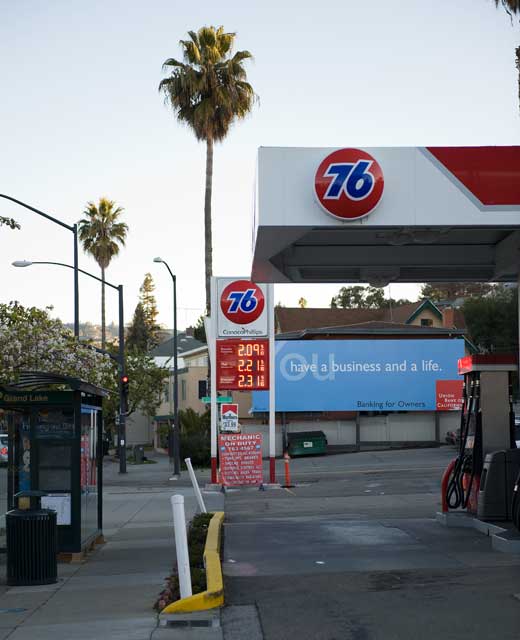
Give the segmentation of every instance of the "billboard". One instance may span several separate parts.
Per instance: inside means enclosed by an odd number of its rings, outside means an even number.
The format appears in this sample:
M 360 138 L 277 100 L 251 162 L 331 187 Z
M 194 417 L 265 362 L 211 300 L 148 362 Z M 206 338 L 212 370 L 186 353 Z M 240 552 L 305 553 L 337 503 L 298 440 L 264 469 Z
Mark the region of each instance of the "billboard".
M 464 339 L 407 339 L 403 340 L 312 340 L 276 341 L 276 411 L 297 412 L 316 411 L 435 411 L 437 407 L 437 382 L 441 380 L 460 380 L 457 371 L 457 362 L 464 354 Z M 268 392 L 253 392 L 252 411 L 268 411 Z

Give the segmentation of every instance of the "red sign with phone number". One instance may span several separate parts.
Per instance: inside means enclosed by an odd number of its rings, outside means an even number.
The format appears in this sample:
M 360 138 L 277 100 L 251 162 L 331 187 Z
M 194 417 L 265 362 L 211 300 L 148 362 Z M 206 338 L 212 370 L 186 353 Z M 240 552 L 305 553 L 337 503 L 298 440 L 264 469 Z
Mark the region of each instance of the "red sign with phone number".
M 222 434 L 218 437 L 221 478 L 224 486 L 261 485 L 263 481 L 262 458 L 262 433 L 252 433 L 250 434 Z

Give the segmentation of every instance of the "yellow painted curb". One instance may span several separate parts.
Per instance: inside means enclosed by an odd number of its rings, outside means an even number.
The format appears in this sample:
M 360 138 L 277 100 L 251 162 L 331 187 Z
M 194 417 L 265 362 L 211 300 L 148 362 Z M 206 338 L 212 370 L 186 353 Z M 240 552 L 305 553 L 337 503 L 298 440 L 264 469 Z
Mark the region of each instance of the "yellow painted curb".
M 216 608 L 224 605 L 224 593 L 220 554 L 221 530 L 224 519 L 224 512 L 215 512 L 209 524 L 204 551 L 204 563 L 206 571 L 206 577 L 207 587 L 206 591 L 179 600 L 171 603 L 162 610 L 160 614 L 173 613 L 185 613 Z

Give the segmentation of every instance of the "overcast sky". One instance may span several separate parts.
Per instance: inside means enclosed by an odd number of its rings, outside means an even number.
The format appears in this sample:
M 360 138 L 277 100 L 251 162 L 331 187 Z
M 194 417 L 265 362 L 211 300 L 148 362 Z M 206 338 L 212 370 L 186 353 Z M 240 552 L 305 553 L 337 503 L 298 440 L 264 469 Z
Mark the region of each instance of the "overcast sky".
M 221 25 L 237 33 L 236 48 L 250 50 L 256 58 L 248 67 L 249 78 L 261 100 L 249 119 L 236 125 L 225 142 L 215 148 L 213 205 L 214 219 L 214 274 L 246 276 L 250 273 L 252 202 L 256 153 L 258 146 L 362 146 L 520 144 L 520 131 L 514 51 L 520 32 L 492 0 L 440 0 L 434 4 L 413 0 L 358 2 L 339 0 L 318 3 L 305 0 L 218 1 L 137 0 L 0 0 L 0 190 L 72 223 L 79 219 L 87 201 L 106 196 L 122 206 L 130 229 L 127 246 L 107 270 L 107 280 L 125 285 L 126 316 L 129 321 L 137 301 L 138 289 L 147 270 L 154 276 L 161 323 L 172 325 L 171 281 L 165 267 L 151 262 L 157 254 L 168 260 L 178 279 L 179 327 L 194 322 L 204 307 L 203 212 L 205 147 L 173 119 L 157 90 L 164 59 L 181 56 L 177 41 L 203 25 Z M 73 319 L 72 274 L 63 268 L 38 266 L 18 270 L 9 265 L 16 259 L 72 261 L 72 234 L 19 207 L 0 201 L 0 215 L 16 216 L 22 231 L 0 230 L 0 300 L 39 306 L 54 305 L 54 313 L 67 322 Z M 303 295 L 311 306 L 327 306 L 338 285 L 277 285 L 276 300 L 293 307 Z M 80 319 L 99 323 L 99 291 L 96 283 L 81 279 Z M 117 296 L 107 291 L 107 321 L 117 320 Z M 392 296 L 414 296 L 417 286 L 392 285 Z M 80 267 L 99 273 L 93 259 L 81 254 Z

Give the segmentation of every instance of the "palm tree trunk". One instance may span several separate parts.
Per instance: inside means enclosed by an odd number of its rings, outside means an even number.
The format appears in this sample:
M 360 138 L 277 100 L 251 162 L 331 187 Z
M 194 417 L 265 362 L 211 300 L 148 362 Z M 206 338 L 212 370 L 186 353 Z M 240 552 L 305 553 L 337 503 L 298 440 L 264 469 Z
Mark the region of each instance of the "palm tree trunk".
M 212 229 L 211 208 L 212 186 L 213 158 L 213 139 L 207 138 L 206 169 L 205 200 L 204 209 L 205 245 L 205 278 L 206 300 L 206 308 L 208 315 L 210 312 L 210 284 L 212 273 Z
M 518 84 L 518 88 L 519 104 L 520 106 L 520 47 L 515 48 L 515 63 L 517 71 L 519 75 Z
M 101 348 L 105 350 L 106 342 L 106 331 L 105 308 L 105 268 L 101 266 L 101 276 L 102 280 L 101 293 Z

